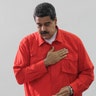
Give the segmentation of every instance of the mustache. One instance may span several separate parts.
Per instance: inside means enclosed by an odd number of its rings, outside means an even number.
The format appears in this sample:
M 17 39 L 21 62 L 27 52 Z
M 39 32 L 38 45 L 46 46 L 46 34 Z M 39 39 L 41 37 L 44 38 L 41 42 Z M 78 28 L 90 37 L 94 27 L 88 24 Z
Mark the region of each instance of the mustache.
M 47 31 L 42 31 L 40 32 L 41 36 L 43 34 L 49 34 L 49 32 Z

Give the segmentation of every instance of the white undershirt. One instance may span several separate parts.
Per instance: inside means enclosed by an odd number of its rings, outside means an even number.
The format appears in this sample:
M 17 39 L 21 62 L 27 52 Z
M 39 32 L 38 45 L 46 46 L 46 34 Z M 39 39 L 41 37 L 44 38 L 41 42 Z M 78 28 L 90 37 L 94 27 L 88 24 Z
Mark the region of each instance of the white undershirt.
M 46 42 L 50 44 L 53 44 L 51 43 L 55 40 L 57 32 L 55 32 L 53 36 L 49 39 L 45 39 Z

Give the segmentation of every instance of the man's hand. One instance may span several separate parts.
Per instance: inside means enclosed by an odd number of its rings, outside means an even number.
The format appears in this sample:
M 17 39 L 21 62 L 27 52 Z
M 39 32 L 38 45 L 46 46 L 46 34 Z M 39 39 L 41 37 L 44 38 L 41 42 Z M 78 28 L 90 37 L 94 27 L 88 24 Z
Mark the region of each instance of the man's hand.
M 70 87 L 68 86 L 61 88 L 61 90 L 55 95 L 53 96 L 71 96 Z
M 54 64 L 57 62 L 58 62 L 62 59 L 67 56 L 68 52 L 68 49 L 64 48 L 57 51 L 54 51 L 54 47 L 52 47 L 52 48 L 48 53 L 44 61 L 44 62 L 46 66 Z

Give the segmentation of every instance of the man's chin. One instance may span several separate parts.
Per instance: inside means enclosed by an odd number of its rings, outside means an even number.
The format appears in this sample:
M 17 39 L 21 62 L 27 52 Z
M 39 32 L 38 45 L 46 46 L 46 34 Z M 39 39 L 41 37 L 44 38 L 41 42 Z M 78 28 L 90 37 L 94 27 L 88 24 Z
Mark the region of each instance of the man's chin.
M 50 39 L 50 37 L 46 36 L 42 36 L 43 39 Z

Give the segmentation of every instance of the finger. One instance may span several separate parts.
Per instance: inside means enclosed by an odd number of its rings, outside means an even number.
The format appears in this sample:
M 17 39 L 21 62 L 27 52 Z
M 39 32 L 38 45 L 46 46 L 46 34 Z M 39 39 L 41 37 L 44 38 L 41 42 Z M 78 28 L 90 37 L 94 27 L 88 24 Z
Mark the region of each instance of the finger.
M 63 91 L 60 92 L 55 95 L 58 96 L 69 96 L 69 94 L 66 90 L 65 92 Z
M 65 50 L 64 48 L 61 49 L 56 52 L 61 52 Z
M 54 46 L 52 46 L 51 50 L 48 52 L 53 52 L 54 50 Z
M 67 52 L 62 52 L 58 53 L 59 56 L 63 56 L 69 53 Z
M 62 55 L 64 56 L 59 56 L 57 57 L 58 61 L 59 61 L 66 57 L 68 55 Z
M 64 52 L 63 50 L 64 53 L 68 53 L 68 49 L 64 48 Z
M 65 51 L 64 49 L 63 51 L 58 53 L 59 56 L 62 56 L 68 54 L 68 50 Z
M 66 57 L 68 55 L 66 54 L 62 56 L 62 59 Z
M 57 54 L 67 54 L 68 53 L 68 49 L 63 48 L 63 49 L 57 51 Z
M 64 88 L 60 88 L 62 89 L 56 94 L 58 95 L 62 94 L 64 90 Z

